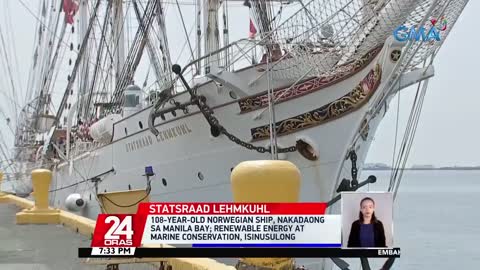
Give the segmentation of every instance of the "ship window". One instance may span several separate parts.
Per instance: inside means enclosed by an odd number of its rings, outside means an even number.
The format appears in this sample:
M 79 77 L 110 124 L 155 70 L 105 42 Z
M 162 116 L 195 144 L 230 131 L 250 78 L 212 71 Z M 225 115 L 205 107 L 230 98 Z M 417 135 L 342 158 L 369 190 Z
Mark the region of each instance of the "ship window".
M 202 173 L 200 172 L 199 171 L 197 175 L 199 179 L 200 180 L 202 180 L 200 181 L 204 180 L 204 177 Z
M 229 94 L 232 99 L 237 99 L 237 96 L 235 92 L 231 91 L 230 90 Z
M 140 129 L 143 129 L 143 125 L 141 121 L 139 121 L 139 125 Z
M 125 135 L 129 135 L 128 134 L 126 126 L 124 130 L 125 130 Z
M 139 97 L 137 95 L 133 94 L 129 94 L 125 95 L 125 102 L 124 106 L 127 107 L 136 107 L 139 102 Z
M 167 182 L 165 178 L 162 178 L 162 184 L 165 186 L 167 186 Z

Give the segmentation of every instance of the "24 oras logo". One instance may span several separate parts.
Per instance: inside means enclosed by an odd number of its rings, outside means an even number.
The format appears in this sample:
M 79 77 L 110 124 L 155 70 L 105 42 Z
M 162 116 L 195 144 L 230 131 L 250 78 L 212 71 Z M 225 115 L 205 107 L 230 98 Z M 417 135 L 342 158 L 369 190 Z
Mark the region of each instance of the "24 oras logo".
M 417 29 L 415 26 L 407 27 L 406 25 L 402 25 L 396 28 L 393 33 L 394 38 L 398 41 L 403 42 L 410 40 L 427 42 L 430 41 L 441 41 L 441 32 L 447 31 L 447 21 L 445 17 L 441 17 L 440 19 L 432 18 L 427 26 L 422 26 Z
M 132 215 L 121 214 L 115 215 L 100 214 L 97 219 L 95 230 L 92 241 L 92 247 L 106 247 L 110 246 L 117 247 L 124 247 L 133 246 L 133 236 L 134 232 L 132 228 Z

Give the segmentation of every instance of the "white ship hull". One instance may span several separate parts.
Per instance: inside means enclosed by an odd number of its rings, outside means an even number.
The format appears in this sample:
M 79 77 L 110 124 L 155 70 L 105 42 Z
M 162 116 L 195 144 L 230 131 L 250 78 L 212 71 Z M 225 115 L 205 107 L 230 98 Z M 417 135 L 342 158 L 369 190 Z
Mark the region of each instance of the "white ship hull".
M 89 179 L 103 174 L 98 185 L 98 193 L 145 189 L 147 181 L 144 175 L 145 167 L 152 166 L 155 174 L 151 179 L 150 201 L 231 201 L 230 176 L 231 169 L 242 161 L 251 160 L 271 159 L 271 154 L 267 153 L 262 154 L 237 145 L 224 136 L 214 137 L 210 135 L 210 127 L 198 109 L 194 107 L 187 115 L 178 114 L 175 118 L 170 114 L 163 120 L 157 119 L 156 125 L 161 134 L 156 138 L 147 127 L 149 108 L 116 123 L 114 127 L 113 142 L 73 158 L 69 163 L 65 162 L 54 167 L 53 174 L 51 202 L 56 207 L 65 208 L 65 198 L 71 194 L 80 193 L 86 200 L 86 206 L 79 213 L 94 219 L 101 210 L 96 198 L 94 185 Z M 335 84 L 319 89 L 315 89 L 304 95 L 295 97 L 275 105 L 277 122 L 300 115 L 336 101 L 350 93 L 369 76 L 371 92 L 364 97 L 354 97 L 358 102 L 351 111 L 340 108 L 336 119 L 328 119 L 323 123 L 306 128 L 291 128 L 288 134 L 277 133 L 279 147 L 293 146 L 297 140 L 301 139 L 310 144 L 318 153 L 318 161 L 309 161 L 297 152 L 293 152 L 279 155 L 280 159 L 286 159 L 297 165 L 302 175 L 301 201 L 328 201 L 333 197 L 339 181 L 343 178 L 351 179 L 349 160 L 343 165 L 353 139 L 358 133 L 366 112 L 374 105 L 374 100 L 385 92 L 384 86 L 394 64 L 387 59 L 392 48 L 385 48 L 380 52 L 372 55 L 362 68 L 350 74 Z M 207 104 L 214 109 L 214 114 L 228 131 L 245 141 L 251 141 L 250 128 L 268 125 L 268 112 L 259 120 L 253 119 L 262 109 L 240 114 L 239 104 L 230 97 L 227 89 L 217 91 L 211 82 L 200 87 L 198 93 L 207 97 Z M 370 122 L 368 135 L 355 146 L 358 157 L 357 166 L 361 168 L 374 133 L 383 115 L 381 113 Z M 239 74 L 246 80 L 256 78 L 259 74 L 254 67 Z M 254 143 L 259 146 L 269 146 L 268 136 Z M 174 100 L 185 101 L 189 98 L 187 93 L 182 93 Z M 280 87 L 285 82 L 279 82 L 275 87 Z M 378 75 L 377 81 L 371 81 Z M 302 124 L 307 125 L 311 119 Z

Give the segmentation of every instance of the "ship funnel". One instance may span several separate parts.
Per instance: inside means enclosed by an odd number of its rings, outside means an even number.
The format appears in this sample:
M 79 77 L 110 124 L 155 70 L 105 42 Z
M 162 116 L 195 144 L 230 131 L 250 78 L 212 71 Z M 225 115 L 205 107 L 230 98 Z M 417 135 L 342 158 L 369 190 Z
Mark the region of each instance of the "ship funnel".
M 142 98 L 142 90 L 139 86 L 135 85 L 131 85 L 127 86 L 124 92 L 123 116 L 123 117 L 127 117 L 141 110 L 143 106 L 141 102 Z

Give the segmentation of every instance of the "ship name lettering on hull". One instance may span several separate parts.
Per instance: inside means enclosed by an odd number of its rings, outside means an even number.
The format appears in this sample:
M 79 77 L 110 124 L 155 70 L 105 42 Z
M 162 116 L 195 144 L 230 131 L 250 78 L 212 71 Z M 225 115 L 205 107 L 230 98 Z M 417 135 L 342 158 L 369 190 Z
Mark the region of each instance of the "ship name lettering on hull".
M 180 136 L 186 135 L 192 132 L 190 128 L 189 128 L 187 124 L 183 124 L 178 126 L 177 126 L 163 130 L 159 130 L 159 134 L 156 138 L 150 134 L 141 137 L 130 142 L 126 143 L 125 148 L 126 146 L 126 152 L 136 151 L 143 148 L 151 146 L 155 142 L 162 142 L 170 140 Z

